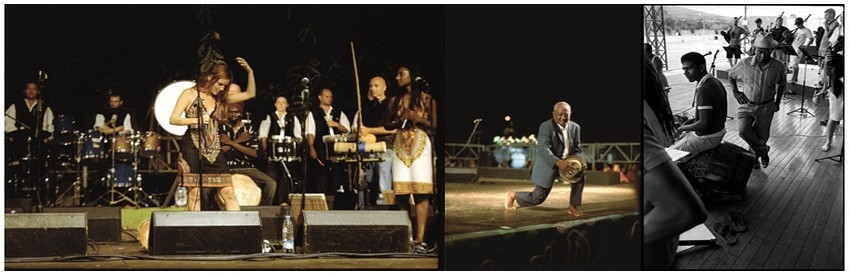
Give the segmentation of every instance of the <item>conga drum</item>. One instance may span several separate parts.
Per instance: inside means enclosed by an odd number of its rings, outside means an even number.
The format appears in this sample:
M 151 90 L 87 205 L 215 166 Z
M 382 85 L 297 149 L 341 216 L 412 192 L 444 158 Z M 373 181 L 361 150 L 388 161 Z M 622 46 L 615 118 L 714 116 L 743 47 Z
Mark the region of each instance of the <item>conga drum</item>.
M 704 152 L 679 165 L 680 169 L 701 196 L 713 191 L 715 192 L 741 194 L 745 192 L 747 183 L 756 160 L 755 154 L 739 146 L 729 143 L 723 142 L 718 147 Z

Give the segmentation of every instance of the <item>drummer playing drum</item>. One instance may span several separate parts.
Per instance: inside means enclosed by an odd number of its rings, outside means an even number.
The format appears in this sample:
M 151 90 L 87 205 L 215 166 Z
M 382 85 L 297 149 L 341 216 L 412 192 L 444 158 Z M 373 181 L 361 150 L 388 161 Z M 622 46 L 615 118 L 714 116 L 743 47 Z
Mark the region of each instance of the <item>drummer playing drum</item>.
M 284 140 L 286 136 L 292 138 L 293 142 L 298 142 L 302 137 L 302 130 L 301 123 L 295 113 L 286 112 L 289 106 L 288 99 L 284 96 L 280 95 L 275 98 L 274 106 L 275 111 L 266 116 L 264 120 L 260 123 L 258 137 L 263 152 L 268 152 L 268 148 L 278 144 L 269 144 L 269 137 L 272 143 Z M 273 204 L 287 203 L 289 194 L 294 191 L 294 183 L 289 180 L 286 176 L 285 170 L 280 161 L 285 159 L 279 159 L 275 152 L 269 152 L 268 156 L 269 162 L 266 170 L 269 176 L 279 182 L 276 195 Z M 286 163 L 290 171 L 301 171 L 295 170 L 298 166 L 290 162 Z M 299 150 L 291 150 L 296 156 L 287 156 L 296 158 Z M 302 173 L 289 173 L 294 176 Z
M 131 115 L 128 109 L 122 107 L 123 103 L 123 100 L 120 94 L 116 93 L 110 93 L 108 96 L 108 102 L 109 108 L 103 109 L 97 113 L 95 120 L 94 129 L 99 131 L 106 136 L 114 133 L 132 133 L 134 130 L 131 121 Z

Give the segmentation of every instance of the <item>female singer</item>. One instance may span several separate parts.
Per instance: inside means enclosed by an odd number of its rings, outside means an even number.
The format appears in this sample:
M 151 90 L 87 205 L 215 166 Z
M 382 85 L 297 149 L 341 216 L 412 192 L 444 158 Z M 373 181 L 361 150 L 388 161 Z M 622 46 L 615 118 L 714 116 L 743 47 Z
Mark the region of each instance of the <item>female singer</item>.
M 407 67 L 400 67 L 397 72 L 396 80 L 400 89 L 399 93 L 389 101 L 387 114 L 392 116 L 385 128 L 389 130 L 398 129 L 395 138 L 392 171 L 393 191 L 397 195 L 396 202 L 404 209 L 409 208 L 409 195 L 413 195 L 415 203 L 416 221 L 416 231 L 414 247 L 414 253 L 431 253 L 435 248 L 429 248 L 424 241 L 426 224 L 429 210 L 429 202 L 434 190 L 432 149 L 430 133 L 437 128 L 437 118 L 436 102 L 428 92 L 427 83 Z
M 168 121 L 174 125 L 188 125 L 189 129 L 180 142 L 180 150 L 184 159 L 188 165 L 190 173 L 227 173 L 228 169 L 224 155 L 220 154 L 220 137 L 217 131 L 219 122 L 223 119 L 225 110 L 221 107 L 227 104 L 245 101 L 256 96 L 255 80 L 253 70 L 243 58 L 237 57 L 237 61 L 248 74 L 248 80 L 246 91 L 242 93 L 228 93 L 224 91 L 230 87 L 232 79 L 232 74 L 226 64 L 213 66 L 209 71 L 203 72 L 197 81 L 197 85 L 182 92 Z M 239 206 L 232 187 L 219 188 L 217 198 L 219 202 L 223 202 L 227 211 L 239 211 Z M 199 199 L 200 195 L 200 189 L 194 186 L 189 193 L 189 203 L 187 207 L 188 211 L 198 211 L 201 207 Z M 180 117 L 185 112 L 186 118 Z M 202 118 L 200 122 L 198 117 Z

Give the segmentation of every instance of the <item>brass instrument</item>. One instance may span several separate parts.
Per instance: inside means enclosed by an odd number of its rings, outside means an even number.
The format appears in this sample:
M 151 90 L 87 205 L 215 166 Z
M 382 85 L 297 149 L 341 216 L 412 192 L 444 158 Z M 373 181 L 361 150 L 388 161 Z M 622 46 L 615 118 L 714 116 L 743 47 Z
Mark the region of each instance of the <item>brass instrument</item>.
M 560 179 L 565 182 L 570 184 L 575 183 L 582 179 L 587 169 L 587 164 L 585 160 L 581 156 L 575 155 L 571 155 L 564 159 L 566 161 L 570 164 L 566 169 L 560 169 L 559 172 Z

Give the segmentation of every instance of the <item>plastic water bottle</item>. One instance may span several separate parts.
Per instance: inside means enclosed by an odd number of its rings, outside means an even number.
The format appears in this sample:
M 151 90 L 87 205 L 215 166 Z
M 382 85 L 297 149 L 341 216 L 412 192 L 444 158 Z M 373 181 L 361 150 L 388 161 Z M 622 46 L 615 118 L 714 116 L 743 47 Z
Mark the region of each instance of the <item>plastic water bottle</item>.
M 283 224 L 282 229 L 282 233 L 283 253 L 295 253 L 294 236 L 294 226 L 290 215 L 286 215 Z
M 175 204 L 179 207 L 183 207 L 187 205 L 187 199 L 188 201 L 187 194 L 187 188 L 183 186 L 181 186 L 177 188 L 175 196 Z

